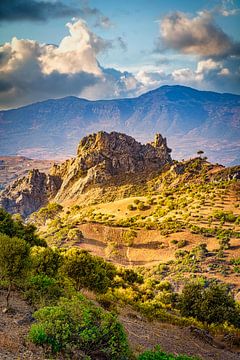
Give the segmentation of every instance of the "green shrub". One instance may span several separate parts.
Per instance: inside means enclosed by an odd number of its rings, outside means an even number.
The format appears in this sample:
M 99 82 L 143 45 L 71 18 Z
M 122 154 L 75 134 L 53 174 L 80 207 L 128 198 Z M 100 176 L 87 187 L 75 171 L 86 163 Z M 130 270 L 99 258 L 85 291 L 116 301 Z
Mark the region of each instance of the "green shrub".
M 6 307 L 9 308 L 9 299 L 12 285 L 14 285 L 26 275 L 26 271 L 29 265 L 29 256 L 30 246 L 25 240 L 14 237 L 12 238 L 4 234 L 0 234 L 0 276 L 7 282 L 8 286 L 8 291 L 6 299 Z
M 156 349 L 154 350 L 148 350 L 143 353 L 140 356 L 139 354 L 138 360 L 191 360 L 198 359 L 195 357 L 190 357 L 186 355 L 178 355 L 168 354 L 164 352 L 159 348 L 161 347 L 156 347 Z
M 41 247 L 32 247 L 30 255 L 31 253 L 32 270 L 34 274 L 43 274 L 47 275 L 51 277 L 55 277 L 57 275 L 58 271 L 59 268 L 62 261 L 62 255 L 61 255 L 59 250 L 55 248 L 51 248 L 49 247 L 45 248 Z
M 39 274 L 29 278 L 27 285 L 27 289 L 25 292 L 26 297 L 30 300 L 33 304 L 43 306 L 46 304 L 54 304 L 59 298 L 59 297 L 63 295 L 63 288 L 59 281 L 44 274 Z
M 185 239 L 181 240 L 177 243 L 177 247 L 180 248 L 184 247 L 188 244 L 187 240 L 183 240 Z
M 197 282 L 193 282 L 185 285 L 182 293 L 179 297 L 179 305 L 180 311 L 182 316 L 190 317 L 194 317 L 200 321 L 205 322 L 209 324 L 214 323 L 222 324 L 226 321 L 237 326 L 240 326 L 240 314 L 235 301 L 233 297 L 229 292 L 228 288 L 224 285 L 213 282 L 209 284 L 204 284 Z
M 84 287 L 97 292 L 102 293 L 106 292 L 108 288 L 111 284 L 116 272 L 114 265 L 105 261 L 101 257 L 93 256 L 88 252 L 84 250 L 80 250 L 77 248 L 72 248 L 66 252 L 64 257 L 62 269 L 65 274 L 74 281 L 77 291 Z
M 84 356 L 88 356 L 92 359 L 103 358 L 107 360 L 125 360 L 129 359 L 129 349 L 126 336 L 122 326 L 118 321 L 115 315 L 104 311 L 99 307 L 95 306 L 80 295 L 70 299 L 62 299 L 57 306 L 43 308 L 37 311 L 33 316 L 37 319 L 37 323 L 32 325 L 29 334 L 29 339 L 37 345 L 45 346 L 49 346 L 54 353 L 61 351 L 71 354 L 74 351 L 81 351 Z
M 31 224 L 27 224 L 25 225 L 19 217 L 15 217 L 16 219 L 15 221 L 13 217 L 14 216 L 12 216 L 4 210 L 5 209 L 0 208 L 0 233 L 5 234 L 11 237 L 16 237 L 22 239 L 23 239 L 27 242 L 32 246 L 36 245 L 41 246 L 47 246 L 45 241 L 41 239 L 35 234 L 36 228 Z

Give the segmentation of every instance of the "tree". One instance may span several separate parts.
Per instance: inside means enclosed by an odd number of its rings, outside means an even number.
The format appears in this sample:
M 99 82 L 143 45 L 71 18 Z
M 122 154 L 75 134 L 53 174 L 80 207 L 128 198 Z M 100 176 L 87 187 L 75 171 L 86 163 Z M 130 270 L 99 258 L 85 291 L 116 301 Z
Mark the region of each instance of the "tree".
M 214 282 L 202 284 L 202 283 L 191 282 L 191 283 L 186 284 L 179 299 L 180 311 L 182 316 L 190 317 L 194 317 L 201 321 L 209 324 L 216 323 L 223 323 L 226 321 L 233 324 L 239 326 L 239 322 L 240 316 L 239 311 L 233 297 L 225 285 Z
M 36 245 L 41 246 L 45 246 L 47 245 L 45 241 L 39 238 L 35 233 L 36 229 L 34 225 L 30 224 L 24 224 L 19 216 L 15 216 L 15 218 L 4 210 L 5 209 L 0 208 L 0 233 L 5 234 L 11 237 L 17 237 L 25 240 L 32 246 Z
M 203 156 L 204 152 L 203 150 L 199 150 L 198 152 L 197 150 L 197 155 L 199 155 L 201 157 L 202 154 Z
M 30 246 L 25 240 L 14 237 L 12 238 L 4 234 L 0 234 L 0 273 L 3 278 L 7 281 L 8 285 L 8 290 L 6 298 L 6 309 L 10 308 L 9 307 L 9 300 L 12 287 L 15 284 L 21 279 L 22 279 L 25 274 L 29 261 L 29 254 Z
M 38 274 L 43 274 L 52 277 L 56 277 L 59 268 L 62 260 L 62 256 L 59 250 L 55 248 L 46 247 L 33 247 L 31 250 L 31 263 L 33 272 L 36 276 Z
M 110 285 L 116 273 L 115 267 L 111 264 L 106 262 L 101 258 L 90 254 L 85 250 L 81 250 L 74 248 L 67 251 L 65 255 L 62 268 L 66 275 L 74 281 L 77 291 L 84 287 L 100 293 L 104 293 Z

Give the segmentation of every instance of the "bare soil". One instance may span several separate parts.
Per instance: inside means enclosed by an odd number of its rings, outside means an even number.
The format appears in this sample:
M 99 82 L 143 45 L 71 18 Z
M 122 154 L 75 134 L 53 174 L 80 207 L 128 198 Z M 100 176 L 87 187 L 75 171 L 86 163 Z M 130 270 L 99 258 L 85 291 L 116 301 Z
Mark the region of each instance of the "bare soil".
M 169 352 L 176 354 L 185 354 L 198 356 L 202 359 L 211 360 L 240 360 L 240 349 L 233 348 L 229 348 L 218 339 L 212 339 L 207 336 L 196 334 L 189 328 L 180 327 L 156 321 L 150 322 L 143 318 L 135 311 L 128 306 L 120 311 L 119 319 L 122 323 L 128 335 L 129 342 L 134 352 L 139 353 L 147 349 L 153 348 L 159 344 L 163 350 Z M 27 316 L 33 313 L 33 308 L 23 299 L 22 295 L 15 291 L 12 295 L 11 304 L 13 311 L 6 313 L 1 312 L 4 309 L 6 292 L 1 289 L 0 294 L 0 360 L 48 360 L 41 349 L 28 342 L 27 338 L 27 334 L 31 325 L 30 321 L 23 321 Z M 56 358 L 62 360 L 65 358 L 60 356 Z

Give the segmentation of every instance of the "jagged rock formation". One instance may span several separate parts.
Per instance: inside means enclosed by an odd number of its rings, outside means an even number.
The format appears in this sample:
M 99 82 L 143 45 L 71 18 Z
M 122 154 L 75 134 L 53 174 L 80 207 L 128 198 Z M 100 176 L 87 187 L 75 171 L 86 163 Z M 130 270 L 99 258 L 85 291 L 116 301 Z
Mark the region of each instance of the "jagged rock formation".
M 44 173 L 38 172 L 40 171 L 36 169 L 29 171 L 28 175 L 15 181 L 4 190 L 2 192 L 0 196 L 0 207 L 5 208 L 8 212 L 13 213 L 19 213 L 25 217 L 29 215 L 33 212 L 37 210 L 41 207 L 47 204 L 49 198 L 53 198 L 56 194 L 60 187 L 62 181 L 60 177 L 48 175 Z
M 85 137 L 80 142 L 77 152 L 76 158 L 68 160 L 59 165 L 54 165 L 50 171 L 50 176 L 38 171 L 31 172 L 28 176 L 16 181 L 3 192 L 0 197 L 0 205 L 11 213 L 18 212 L 26 216 L 43 206 L 50 200 L 61 202 L 71 199 L 75 200 L 82 194 L 94 187 L 102 188 L 111 184 L 120 185 L 127 181 L 135 181 L 139 176 L 142 180 L 150 177 L 157 173 L 166 164 L 171 164 L 172 160 L 170 154 L 171 150 L 167 146 L 166 139 L 157 133 L 154 143 L 143 145 L 131 137 L 124 134 L 115 132 L 107 133 L 102 131 Z

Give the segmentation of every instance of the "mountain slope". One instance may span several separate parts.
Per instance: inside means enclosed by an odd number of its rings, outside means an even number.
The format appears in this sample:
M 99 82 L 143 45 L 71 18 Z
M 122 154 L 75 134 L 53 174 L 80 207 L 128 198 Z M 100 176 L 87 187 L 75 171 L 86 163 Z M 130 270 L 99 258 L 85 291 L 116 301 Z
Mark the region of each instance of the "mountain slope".
M 205 151 L 210 160 L 232 165 L 238 162 L 240 151 L 239 139 L 240 135 L 240 96 L 231 94 L 221 94 L 212 92 L 200 91 L 181 86 L 164 86 L 132 99 L 93 101 L 71 97 L 55 100 L 50 100 L 30 105 L 17 109 L 0 112 L 0 134 L 1 138 L 0 153 L 4 155 L 16 154 L 27 156 L 45 158 L 62 158 L 73 154 L 79 139 L 89 133 L 101 130 L 108 131 L 118 131 L 127 133 L 142 141 L 148 141 L 157 131 L 168 137 L 170 146 L 175 149 L 173 157 L 182 158 L 194 155 L 201 148 Z

